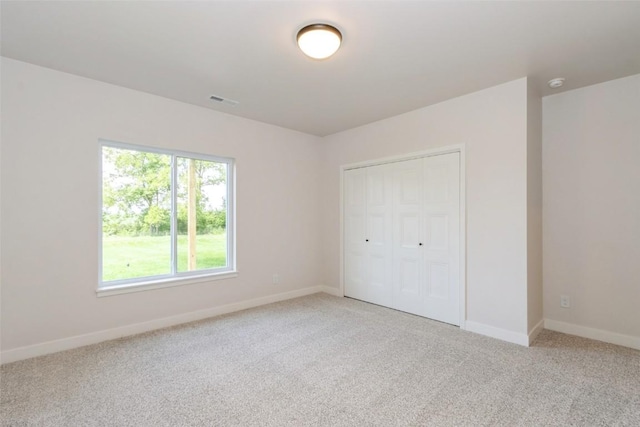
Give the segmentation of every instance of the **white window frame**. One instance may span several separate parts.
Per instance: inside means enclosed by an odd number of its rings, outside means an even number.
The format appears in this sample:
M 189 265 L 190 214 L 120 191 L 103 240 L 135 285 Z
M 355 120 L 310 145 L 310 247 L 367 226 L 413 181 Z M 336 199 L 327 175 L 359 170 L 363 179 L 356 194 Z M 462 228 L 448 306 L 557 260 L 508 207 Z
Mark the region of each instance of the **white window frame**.
M 230 278 L 237 276 L 236 261 L 235 196 L 235 159 L 185 151 L 159 148 L 99 139 L 99 233 L 98 285 L 96 290 L 98 297 L 197 283 Z M 167 274 L 137 278 L 107 281 L 103 282 L 103 225 L 102 221 L 103 205 L 103 147 L 132 150 L 153 153 L 171 156 L 171 272 Z M 177 272 L 177 169 L 175 165 L 177 157 L 223 163 L 227 164 L 226 189 L 226 209 L 227 266 L 223 267 L 184 272 Z

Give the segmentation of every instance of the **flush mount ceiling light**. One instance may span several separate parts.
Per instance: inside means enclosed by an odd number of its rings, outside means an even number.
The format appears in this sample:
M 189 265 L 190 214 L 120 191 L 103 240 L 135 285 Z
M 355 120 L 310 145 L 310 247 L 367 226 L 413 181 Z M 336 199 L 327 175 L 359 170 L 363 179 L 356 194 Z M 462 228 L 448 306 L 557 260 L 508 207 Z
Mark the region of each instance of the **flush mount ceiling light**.
M 554 78 L 548 82 L 548 86 L 553 89 L 556 89 L 562 87 L 565 81 L 565 78 Z
M 304 54 L 315 59 L 324 59 L 329 57 L 335 53 L 339 48 L 342 40 L 342 36 L 339 30 L 331 25 L 318 23 L 303 27 L 297 34 L 297 41 L 298 45 Z

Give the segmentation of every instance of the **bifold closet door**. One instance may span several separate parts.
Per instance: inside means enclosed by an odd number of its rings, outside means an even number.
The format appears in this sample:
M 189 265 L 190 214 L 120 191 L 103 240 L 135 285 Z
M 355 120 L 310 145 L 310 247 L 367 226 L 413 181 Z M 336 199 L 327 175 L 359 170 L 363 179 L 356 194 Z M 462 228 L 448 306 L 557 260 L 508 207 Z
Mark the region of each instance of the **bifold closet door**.
M 425 316 L 425 302 L 424 244 L 423 205 L 424 198 L 423 181 L 423 159 L 418 159 L 399 162 L 395 165 L 392 184 L 393 192 L 393 267 L 393 300 L 388 302 L 387 306 L 408 312 Z
M 424 232 L 423 237 L 423 272 L 424 276 L 423 315 L 430 318 L 455 325 L 460 325 L 460 167 L 460 153 L 452 153 L 424 158 L 423 219 Z
M 345 295 L 456 325 L 460 323 L 459 275 L 460 271 L 460 164 L 459 153 L 446 154 L 344 171 L 344 273 Z
M 366 168 L 346 170 L 343 176 L 343 207 L 344 215 L 343 219 L 344 281 L 345 295 L 357 299 L 366 300 L 366 284 L 367 280 L 366 273 L 366 260 L 367 256 L 366 239 Z
M 392 198 L 391 165 L 382 165 L 345 171 L 344 178 L 344 248 L 345 252 L 344 267 L 345 295 L 377 304 L 389 306 L 392 296 Z
M 424 259 L 425 263 L 424 268 L 426 292 L 425 297 L 426 316 L 438 320 L 456 325 L 460 324 L 460 182 L 460 153 L 448 154 L 424 158 L 424 190 L 423 221 L 425 226 Z
M 394 224 L 393 243 L 393 298 L 386 306 L 459 326 L 459 188 L 459 153 L 452 153 L 396 163 L 393 175 L 393 220 Z
M 367 189 L 366 208 L 366 234 L 365 238 L 367 279 L 366 286 L 366 300 L 373 303 L 388 306 L 392 298 L 392 247 L 393 223 L 392 210 L 393 206 L 392 193 L 392 179 L 393 164 L 386 164 L 366 168 L 366 185 Z

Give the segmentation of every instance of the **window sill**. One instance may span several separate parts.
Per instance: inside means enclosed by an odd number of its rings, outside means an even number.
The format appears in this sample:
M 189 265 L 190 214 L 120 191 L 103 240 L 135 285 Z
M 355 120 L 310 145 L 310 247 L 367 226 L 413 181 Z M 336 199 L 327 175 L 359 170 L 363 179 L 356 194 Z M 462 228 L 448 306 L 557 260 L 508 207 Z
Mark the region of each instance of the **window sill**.
M 138 292 L 192 284 L 234 278 L 238 276 L 238 271 L 228 271 L 221 273 L 212 273 L 195 276 L 183 277 L 172 277 L 172 278 L 133 283 L 100 288 L 96 290 L 97 297 L 104 297 L 128 293 Z

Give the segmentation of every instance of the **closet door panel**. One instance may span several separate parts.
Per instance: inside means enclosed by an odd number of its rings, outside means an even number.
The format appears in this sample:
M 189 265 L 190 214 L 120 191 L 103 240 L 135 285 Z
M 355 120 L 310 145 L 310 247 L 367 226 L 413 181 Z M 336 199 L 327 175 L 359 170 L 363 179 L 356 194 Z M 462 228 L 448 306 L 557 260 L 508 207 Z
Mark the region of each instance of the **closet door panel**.
M 453 153 L 423 158 L 425 175 L 424 186 L 424 206 L 423 210 L 424 238 L 423 271 L 427 291 L 424 300 L 425 316 L 448 323 L 459 325 L 459 247 L 460 227 L 459 210 L 460 206 L 459 153 Z
M 449 272 L 450 266 L 448 262 L 430 262 L 427 264 L 428 274 L 428 290 L 429 288 L 428 297 L 431 298 L 438 298 L 447 301 L 449 298 L 449 285 L 450 281 Z
M 392 251 L 392 206 L 391 183 L 391 165 L 380 165 L 366 168 L 366 236 L 365 241 L 367 258 L 366 259 L 367 272 L 366 291 L 364 300 L 377 304 L 388 306 L 392 296 L 391 275 L 392 261 L 391 257 Z
M 421 301 L 425 292 L 421 240 L 422 231 L 421 216 L 423 200 L 423 167 L 421 159 L 400 162 L 393 164 L 393 224 L 393 299 L 390 306 L 400 310 L 418 314 L 421 310 Z
M 367 269 L 366 264 L 367 260 L 366 233 L 366 169 L 354 169 L 345 171 L 344 176 L 344 198 L 343 202 L 344 210 L 344 287 L 345 295 L 354 298 L 362 298 L 366 296 Z

